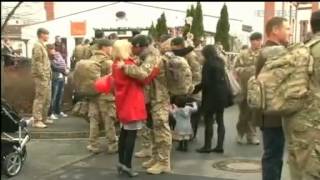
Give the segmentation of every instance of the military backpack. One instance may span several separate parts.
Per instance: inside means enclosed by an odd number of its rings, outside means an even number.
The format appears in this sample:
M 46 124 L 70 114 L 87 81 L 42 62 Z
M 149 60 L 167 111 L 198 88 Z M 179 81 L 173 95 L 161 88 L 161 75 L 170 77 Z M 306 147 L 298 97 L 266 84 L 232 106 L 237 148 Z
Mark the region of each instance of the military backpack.
M 76 64 L 75 69 L 73 73 L 73 82 L 72 80 L 75 90 L 75 92 L 78 96 L 83 97 L 89 97 L 98 95 L 99 93 L 95 91 L 94 83 L 97 79 L 101 77 L 101 63 L 91 58 L 86 60 L 81 60 Z
M 267 59 L 260 73 L 257 77 L 254 76 L 250 78 L 248 82 L 247 101 L 250 108 L 262 111 L 265 114 L 287 115 L 293 113 L 302 108 L 301 98 L 306 97 L 309 91 L 308 80 L 310 74 L 312 70 L 313 60 L 311 56 L 309 47 L 301 43 L 297 43 L 286 48 L 283 46 L 273 46 L 264 48 L 261 52 L 262 57 Z
M 164 56 L 165 60 L 165 64 L 167 81 L 167 86 L 169 91 L 171 95 L 182 95 L 191 94 L 194 88 L 192 84 L 192 74 L 191 69 L 186 59 L 182 57 L 174 55 L 175 54 L 171 52 L 167 52 Z

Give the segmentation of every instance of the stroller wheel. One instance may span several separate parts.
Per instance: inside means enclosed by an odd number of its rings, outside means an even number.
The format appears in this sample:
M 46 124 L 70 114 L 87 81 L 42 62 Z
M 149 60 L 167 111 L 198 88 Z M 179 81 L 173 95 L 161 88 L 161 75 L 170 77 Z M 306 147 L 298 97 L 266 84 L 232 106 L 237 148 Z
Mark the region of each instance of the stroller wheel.
M 4 169 L 5 174 L 9 177 L 11 177 L 17 175 L 20 171 L 22 167 L 22 157 L 19 153 L 15 152 L 11 152 L 11 153 L 7 155 L 4 161 L 3 167 Z

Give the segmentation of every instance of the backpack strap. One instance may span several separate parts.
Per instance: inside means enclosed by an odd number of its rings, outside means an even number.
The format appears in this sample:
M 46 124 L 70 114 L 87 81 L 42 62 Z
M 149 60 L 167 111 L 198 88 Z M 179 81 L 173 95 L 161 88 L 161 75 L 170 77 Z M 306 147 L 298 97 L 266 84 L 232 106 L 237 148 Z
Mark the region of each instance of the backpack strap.
M 313 74 L 314 66 L 314 62 L 315 64 L 313 56 L 311 54 L 311 49 L 312 47 L 320 42 L 320 38 L 315 38 L 313 39 L 312 39 L 305 44 L 305 46 L 309 49 L 310 55 L 309 65 L 308 68 L 309 75 L 312 75 Z
M 320 38 L 315 38 L 313 39 L 312 39 L 306 43 L 305 42 L 305 46 L 308 46 L 306 47 L 311 48 L 316 44 L 320 42 Z

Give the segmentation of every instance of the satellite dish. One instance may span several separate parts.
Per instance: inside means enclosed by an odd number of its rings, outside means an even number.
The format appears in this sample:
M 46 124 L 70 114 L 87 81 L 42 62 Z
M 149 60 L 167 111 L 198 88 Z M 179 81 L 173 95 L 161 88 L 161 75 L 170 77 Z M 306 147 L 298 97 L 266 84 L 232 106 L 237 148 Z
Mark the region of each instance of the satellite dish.
M 123 11 L 119 11 L 116 13 L 116 17 L 120 19 L 124 19 L 126 15 L 127 14 Z

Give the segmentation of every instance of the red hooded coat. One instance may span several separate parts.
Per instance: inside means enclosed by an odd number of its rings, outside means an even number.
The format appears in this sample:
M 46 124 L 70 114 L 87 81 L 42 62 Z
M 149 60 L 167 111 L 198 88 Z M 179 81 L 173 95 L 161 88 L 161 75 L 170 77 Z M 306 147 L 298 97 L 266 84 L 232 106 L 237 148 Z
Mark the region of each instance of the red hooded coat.
M 114 90 L 117 118 L 118 117 L 119 121 L 125 124 L 137 121 L 142 121 L 147 119 L 147 115 L 145 102 L 143 85 L 151 82 L 159 73 L 159 69 L 157 67 L 151 74 L 151 75 L 142 82 L 138 80 L 132 78 L 124 74 L 123 70 L 118 68 L 119 60 L 115 60 L 112 66 L 112 76 L 105 76 L 97 80 L 95 84 L 96 90 L 101 93 L 109 94 L 112 89 Z M 130 59 L 125 60 L 125 64 L 135 64 L 134 60 Z

